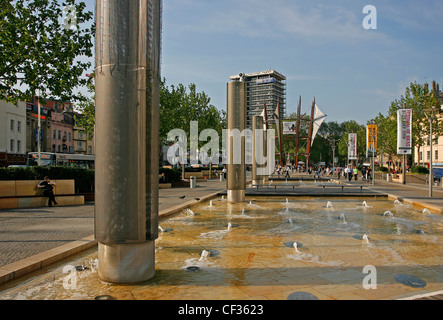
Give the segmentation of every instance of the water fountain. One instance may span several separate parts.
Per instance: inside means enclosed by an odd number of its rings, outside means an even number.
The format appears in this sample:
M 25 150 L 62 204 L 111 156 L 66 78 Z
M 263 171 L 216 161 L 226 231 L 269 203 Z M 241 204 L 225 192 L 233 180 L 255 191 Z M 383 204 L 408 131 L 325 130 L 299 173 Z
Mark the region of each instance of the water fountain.
M 383 216 L 388 216 L 392 218 L 394 217 L 394 215 L 391 211 L 387 210 L 389 211 L 385 211 L 383 214 Z
M 93 250 L 81 254 L 71 262 L 67 261 L 58 267 L 52 267 L 45 276 L 33 275 L 28 280 L 5 291 L 0 288 L 0 299 L 67 299 L 71 298 L 90 299 L 100 296 L 109 295 L 116 299 L 134 298 L 139 299 L 172 299 L 179 297 L 192 300 L 209 296 L 220 297 L 224 291 L 241 283 L 244 291 L 250 292 L 250 296 L 242 295 L 234 298 L 254 298 L 254 288 L 276 286 L 275 280 L 281 279 L 285 283 L 280 290 L 287 295 L 265 295 L 269 299 L 287 299 L 288 285 L 317 290 L 317 285 L 325 283 L 342 284 L 344 280 L 351 284 L 353 295 L 358 294 L 362 276 L 361 270 L 352 266 L 364 264 L 385 266 L 383 279 L 393 279 L 399 273 L 410 273 L 423 279 L 432 290 L 441 288 L 439 277 L 441 255 L 435 254 L 440 251 L 443 240 L 443 218 L 438 215 L 422 215 L 422 210 L 412 207 L 399 209 L 395 220 L 381 219 L 380 212 L 392 210 L 393 204 L 387 200 L 371 200 L 371 206 L 363 212 L 354 208 L 362 203 L 362 199 L 335 199 L 333 204 L 341 210 L 339 216 L 341 221 L 349 220 L 346 227 L 337 226 L 337 219 L 324 219 L 330 212 L 325 206 L 326 199 L 297 198 L 297 202 L 304 205 L 303 209 L 292 212 L 288 215 L 279 215 L 286 197 L 264 202 L 260 196 L 247 201 L 259 201 L 263 209 L 246 212 L 253 222 L 237 224 L 245 213 L 245 204 L 218 203 L 219 210 L 208 210 L 206 203 L 198 203 L 191 209 L 202 213 L 199 217 L 178 215 L 162 221 L 162 229 L 174 228 L 176 232 L 164 233 L 156 242 L 156 261 L 157 279 L 140 285 L 120 287 L 98 281 L 97 274 L 87 261 L 97 259 L 97 252 Z M 63 280 L 67 275 L 61 271 L 66 265 L 85 266 L 90 270 L 78 271 L 77 291 L 63 290 Z M 376 296 L 382 299 L 405 294 L 398 283 L 398 290 L 391 282 L 379 281 Z M 373 241 L 368 235 L 373 233 L 377 235 L 375 245 L 371 245 Z M 357 245 L 350 238 L 358 239 L 364 246 Z M 339 300 L 341 292 L 332 290 Z M 396 228 L 392 225 L 399 223 L 404 227 Z M 362 289 L 361 294 L 364 298 L 367 291 Z M 360 230 L 368 230 L 363 236 Z M 220 249 L 219 255 L 212 249 Z M 297 218 L 296 229 L 292 227 Z M 416 232 L 418 226 L 423 233 Z
M 367 244 L 369 244 L 369 238 L 367 234 L 365 234 L 360 238 Z
M 199 260 L 200 261 L 206 260 L 210 253 L 208 251 L 204 250 L 203 250 L 201 254 L 201 256 Z

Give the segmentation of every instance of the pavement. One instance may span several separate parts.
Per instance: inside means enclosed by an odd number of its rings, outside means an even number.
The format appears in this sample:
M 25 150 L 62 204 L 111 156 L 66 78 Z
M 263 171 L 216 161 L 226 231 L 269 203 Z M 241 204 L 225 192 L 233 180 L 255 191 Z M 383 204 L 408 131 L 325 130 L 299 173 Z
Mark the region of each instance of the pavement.
M 0 284 L 4 283 L 45 267 L 70 256 L 95 246 L 96 242 L 93 235 L 94 231 L 94 203 L 89 203 L 83 206 L 0 210 Z M 218 180 L 212 180 L 205 182 L 198 182 L 197 187 L 193 189 L 188 188 L 166 189 L 159 190 L 159 210 L 160 220 L 195 204 L 221 195 L 226 192 L 226 183 Z M 443 213 L 443 187 L 433 187 L 433 197 L 429 198 L 429 189 L 426 185 L 414 184 L 402 184 L 377 180 L 374 185 L 368 184 L 366 188 L 371 194 L 375 193 L 428 209 L 436 213 Z M 302 195 L 325 195 L 319 187 L 305 189 Z M 362 185 L 359 181 L 350 183 L 342 179 L 339 183 L 349 185 Z M 246 193 L 252 193 L 257 192 L 256 188 L 249 188 Z M 296 195 L 291 186 L 288 194 Z

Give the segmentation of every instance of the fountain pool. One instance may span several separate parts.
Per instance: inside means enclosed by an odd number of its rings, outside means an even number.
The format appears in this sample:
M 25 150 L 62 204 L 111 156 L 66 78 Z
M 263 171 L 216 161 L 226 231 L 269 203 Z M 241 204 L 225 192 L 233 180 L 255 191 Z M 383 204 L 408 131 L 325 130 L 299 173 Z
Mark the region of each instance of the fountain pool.
M 231 204 L 219 198 L 192 207 L 193 215 L 186 211 L 160 222 L 162 232 L 156 242 L 156 277 L 145 283 L 129 286 L 104 283 L 99 280 L 96 272 L 97 252 L 93 249 L 55 265 L 41 272 L 0 286 L 0 299 L 81 299 L 90 300 L 101 297 L 124 300 L 129 299 L 166 300 L 171 299 L 202 300 L 266 299 L 284 300 L 311 295 L 319 299 L 392 299 L 430 292 L 443 290 L 443 217 L 408 205 L 399 206 L 384 198 L 314 198 L 302 197 L 290 198 L 284 197 L 250 198 L 244 203 Z M 368 290 L 362 286 L 368 274 L 363 272 L 366 266 L 373 266 L 377 271 L 377 289 Z M 418 289 L 396 281 L 406 276 L 420 278 L 426 284 Z

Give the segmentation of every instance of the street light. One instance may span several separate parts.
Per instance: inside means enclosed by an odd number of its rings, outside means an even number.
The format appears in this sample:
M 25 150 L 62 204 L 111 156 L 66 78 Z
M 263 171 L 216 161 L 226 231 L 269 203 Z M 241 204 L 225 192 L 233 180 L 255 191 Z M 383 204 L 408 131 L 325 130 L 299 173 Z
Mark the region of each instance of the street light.
M 336 144 L 336 140 L 334 139 L 332 140 L 330 140 L 332 146 L 333 156 L 333 165 L 332 170 L 336 169 L 335 168 L 335 156 Z
M 435 114 L 434 113 L 437 109 L 437 107 L 433 106 L 432 108 L 424 109 L 424 111 L 429 112 L 431 113 L 428 115 L 426 115 L 428 119 L 430 122 L 430 136 L 429 134 L 430 140 L 430 165 L 429 186 L 429 197 L 433 197 L 432 183 L 433 185 L 433 122 L 435 118 Z

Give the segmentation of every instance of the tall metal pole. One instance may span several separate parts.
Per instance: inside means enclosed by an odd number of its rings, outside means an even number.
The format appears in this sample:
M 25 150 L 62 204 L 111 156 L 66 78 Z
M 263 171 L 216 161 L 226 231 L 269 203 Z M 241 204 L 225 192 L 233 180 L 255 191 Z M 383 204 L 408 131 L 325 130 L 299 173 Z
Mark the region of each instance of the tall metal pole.
M 433 109 L 430 118 L 429 117 L 430 122 L 430 167 L 429 186 L 429 197 L 432 197 L 433 195 L 433 124 L 434 116 Z
M 227 84 L 227 123 L 229 132 L 227 145 L 228 147 L 227 184 L 227 193 L 229 202 L 245 202 L 246 178 L 246 156 L 245 152 L 246 138 L 243 134 L 246 128 L 246 83 L 243 81 L 234 81 Z
M 265 146 L 264 135 L 264 124 L 263 117 L 259 116 L 253 116 L 252 125 L 252 135 L 253 133 L 252 140 L 252 184 L 257 185 L 263 183 L 265 176 L 262 174 L 258 174 L 259 168 L 261 169 L 264 168 L 262 160 L 264 157 Z M 259 135 L 259 130 L 262 130 L 262 135 Z M 260 163 L 257 161 L 260 160 Z
M 309 128 L 307 146 L 307 154 L 306 169 L 308 169 L 309 165 L 311 150 L 312 139 L 314 122 L 315 102 L 315 97 L 314 100 L 312 104 L 311 115 L 310 125 Z
M 298 167 L 299 157 L 300 138 L 300 134 L 301 118 L 301 97 L 300 95 L 299 101 L 297 113 L 296 132 L 296 144 L 295 148 L 296 158 L 296 167 Z
M 155 273 L 155 240 L 158 236 L 158 228 L 159 106 L 161 14 L 161 0 L 122 1 L 118 0 L 97 0 L 96 15 L 96 153 L 95 237 L 98 242 L 99 267 L 98 274 L 101 280 L 113 283 L 137 283 L 151 279 Z
M 406 165 L 407 157 L 405 153 L 403 156 L 403 184 L 406 185 Z
M 38 109 L 37 134 L 37 146 L 38 156 L 38 160 L 37 162 L 38 166 L 41 166 L 41 124 L 41 114 L 40 95 L 40 89 L 38 92 L 38 102 L 37 100 L 38 105 Z
M 280 166 L 284 167 L 283 166 L 283 161 L 282 156 L 283 158 L 282 149 L 282 136 L 280 118 L 280 102 L 278 99 L 277 112 L 277 116 L 276 123 L 278 135 L 279 144 L 280 162 Z

